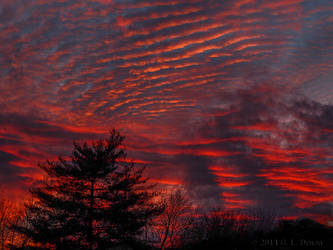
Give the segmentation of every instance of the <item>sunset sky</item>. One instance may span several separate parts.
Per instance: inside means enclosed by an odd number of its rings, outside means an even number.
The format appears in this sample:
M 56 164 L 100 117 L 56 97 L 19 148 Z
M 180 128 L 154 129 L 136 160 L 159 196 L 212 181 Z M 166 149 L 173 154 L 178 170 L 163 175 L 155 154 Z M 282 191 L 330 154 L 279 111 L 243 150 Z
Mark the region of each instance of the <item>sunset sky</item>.
M 185 187 L 192 199 L 202 204 L 218 204 L 227 209 L 240 209 L 250 207 L 263 207 L 276 210 L 282 216 L 308 216 L 326 221 L 333 220 L 333 0 L 168 0 L 0 0 L 0 183 L 10 197 L 26 197 L 27 189 L 43 178 L 36 165 L 46 159 L 55 160 L 58 155 L 71 154 L 73 140 L 82 141 L 105 137 L 107 130 L 115 127 L 125 136 L 128 157 L 139 165 L 147 165 L 147 174 L 164 188 Z

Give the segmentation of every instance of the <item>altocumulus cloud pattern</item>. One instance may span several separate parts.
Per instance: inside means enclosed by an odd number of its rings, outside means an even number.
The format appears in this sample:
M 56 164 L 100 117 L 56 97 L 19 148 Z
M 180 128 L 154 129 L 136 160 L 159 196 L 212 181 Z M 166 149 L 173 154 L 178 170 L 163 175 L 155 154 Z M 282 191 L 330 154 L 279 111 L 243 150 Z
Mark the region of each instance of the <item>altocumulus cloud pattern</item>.
M 169 1 L 121 0 L 0 0 L 0 182 L 19 197 L 32 185 L 43 177 L 36 167 L 37 162 L 55 158 L 58 154 L 69 154 L 73 140 L 88 140 L 105 135 L 108 128 L 117 127 L 126 135 L 129 158 L 138 164 L 146 164 L 152 180 L 169 187 L 182 185 L 187 188 L 194 199 L 237 209 L 253 206 L 277 208 L 283 215 L 305 215 L 327 221 L 332 217 L 333 183 L 332 149 L 333 143 L 333 42 L 333 2 L 329 0 L 278 0 L 271 1 L 251 0 L 227 1 L 213 0 Z

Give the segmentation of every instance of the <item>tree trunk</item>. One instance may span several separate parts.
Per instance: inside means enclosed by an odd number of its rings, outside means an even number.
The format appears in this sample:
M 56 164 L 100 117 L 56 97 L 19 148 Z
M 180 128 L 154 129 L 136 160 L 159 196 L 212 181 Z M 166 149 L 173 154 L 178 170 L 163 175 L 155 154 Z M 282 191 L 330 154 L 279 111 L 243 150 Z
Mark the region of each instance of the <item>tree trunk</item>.
M 169 223 L 168 221 L 167 227 L 165 231 L 164 237 L 162 241 L 161 245 L 160 249 L 161 247 L 161 250 L 164 250 L 165 248 L 165 243 L 167 238 L 169 234 L 170 221 Z
M 90 196 L 89 212 L 88 219 L 89 217 L 88 224 L 88 234 L 87 236 L 89 245 L 89 249 L 92 250 L 93 248 L 93 216 L 94 198 L 94 188 L 95 180 L 91 181 Z

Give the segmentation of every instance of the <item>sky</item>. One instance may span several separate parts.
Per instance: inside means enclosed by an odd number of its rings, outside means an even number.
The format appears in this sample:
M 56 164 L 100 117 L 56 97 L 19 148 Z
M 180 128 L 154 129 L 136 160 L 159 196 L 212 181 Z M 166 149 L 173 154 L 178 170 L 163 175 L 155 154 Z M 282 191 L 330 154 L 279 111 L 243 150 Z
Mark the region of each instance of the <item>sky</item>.
M 243 209 L 254 207 L 271 209 L 286 217 L 306 216 L 333 223 L 333 31 L 333 2 L 329 0 L 193 0 L 189 1 L 179 0 L 0 0 L 0 182 L 9 197 L 27 197 L 27 190 L 44 177 L 36 164 L 47 160 L 56 160 L 58 155 L 71 155 L 73 140 L 82 141 L 106 137 L 108 129 L 116 127 L 125 137 L 128 155 L 138 166 L 147 165 L 146 175 L 165 189 L 184 187 L 192 199 L 204 205 L 218 204 L 227 209 Z

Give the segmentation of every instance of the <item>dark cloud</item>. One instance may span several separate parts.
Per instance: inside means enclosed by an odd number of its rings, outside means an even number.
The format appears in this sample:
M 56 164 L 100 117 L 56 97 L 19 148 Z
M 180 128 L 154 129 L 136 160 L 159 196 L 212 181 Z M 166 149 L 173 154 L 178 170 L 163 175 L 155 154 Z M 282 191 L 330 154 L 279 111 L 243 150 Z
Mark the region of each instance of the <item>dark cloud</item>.
M 333 119 L 333 107 L 317 103 L 301 95 L 291 95 L 285 91 L 268 88 L 264 85 L 253 88 L 223 93 L 220 98 L 225 107 L 221 110 L 215 109 L 211 110 L 214 119 L 208 123 L 202 122 L 199 126 L 200 135 L 208 141 L 213 139 L 222 142 L 210 144 L 215 149 L 221 149 L 234 154 L 216 159 L 214 172 L 216 183 L 220 185 L 224 191 L 232 190 L 243 199 L 234 202 L 239 202 L 242 208 L 242 200 L 254 201 L 254 206 L 274 208 L 284 215 L 304 213 L 304 211 L 319 211 L 321 206 L 327 207 L 332 198 L 331 192 L 332 188 L 331 178 L 333 173 L 331 168 L 332 152 L 331 136 L 332 130 L 330 129 Z M 247 183 L 230 189 L 230 180 Z M 232 173 L 224 171 L 230 167 Z

